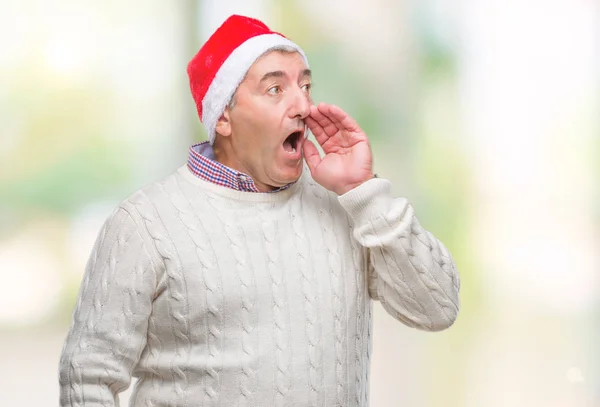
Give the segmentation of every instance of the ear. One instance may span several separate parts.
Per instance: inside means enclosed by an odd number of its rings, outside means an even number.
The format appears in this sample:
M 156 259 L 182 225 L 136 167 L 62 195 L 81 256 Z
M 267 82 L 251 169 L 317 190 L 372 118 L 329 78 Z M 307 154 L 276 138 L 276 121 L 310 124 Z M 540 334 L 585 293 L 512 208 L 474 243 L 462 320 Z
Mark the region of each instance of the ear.
M 231 127 L 229 107 L 226 107 L 226 109 L 218 120 L 215 127 L 215 132 L 222 136 L 226 137 L 230 136 L 232 131 Z

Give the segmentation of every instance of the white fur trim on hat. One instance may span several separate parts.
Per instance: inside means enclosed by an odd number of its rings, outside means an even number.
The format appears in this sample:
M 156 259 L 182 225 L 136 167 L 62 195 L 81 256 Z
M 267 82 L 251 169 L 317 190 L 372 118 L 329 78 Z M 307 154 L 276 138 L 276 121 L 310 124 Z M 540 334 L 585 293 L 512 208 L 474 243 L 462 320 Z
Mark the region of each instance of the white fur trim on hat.
M 263 34 L 248 39 L 235 49 L 222 64 L 210 85 L 202 102 L 202 121 L 206 129 L 209 138 L 210 144 L 214 144 L 216 124 L 239 85 L 254 62 L 263 54 L 269 50 L 279 47 L 289 47 L 295 49 L 302 57 L 308 68 L 308 61 L 303 51 L 299 46 L 288 39 L 277 34 Z

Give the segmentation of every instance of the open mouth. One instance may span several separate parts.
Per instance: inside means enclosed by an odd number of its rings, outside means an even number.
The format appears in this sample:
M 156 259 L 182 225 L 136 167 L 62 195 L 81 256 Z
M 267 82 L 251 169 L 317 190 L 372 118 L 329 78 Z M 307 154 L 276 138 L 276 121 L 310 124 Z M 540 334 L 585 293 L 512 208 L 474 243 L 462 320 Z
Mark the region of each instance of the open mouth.
M 295 131 L 288 136 L 283 143 L 283 149 L 287 152 L 293 154 L 299 151 L 301 142 L 303 135 L 303 131 Z

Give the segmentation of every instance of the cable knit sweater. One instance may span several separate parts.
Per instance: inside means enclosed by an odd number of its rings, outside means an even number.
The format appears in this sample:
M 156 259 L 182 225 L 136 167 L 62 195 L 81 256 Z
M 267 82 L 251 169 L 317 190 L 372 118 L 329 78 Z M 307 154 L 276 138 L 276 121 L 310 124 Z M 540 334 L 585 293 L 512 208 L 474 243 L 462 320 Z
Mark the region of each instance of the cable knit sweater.
M 300 180 L 286 190 L 272 194 L 241 192 L 202 181 L 183 167 L 164 180 L 145 187 L 123 201 L 104 224 L 87 265 L 60 363 L 61 406 L 114 406 L 120 392 L 128 387 L 132 376 L 138 378 L 129 405 L 138 406 L 367 406 L 371 339 L 371 299 L 378 300 L 391 315 L 408 326 L 434 332 L 451 326 L 457 316 L 459 305 L 459 278 L 450 254 L 438 240 L 420 226 L 407 199 L 391 197 L 389 180 L 375 178 L 339 197 L 314 182 L 306 168 Z

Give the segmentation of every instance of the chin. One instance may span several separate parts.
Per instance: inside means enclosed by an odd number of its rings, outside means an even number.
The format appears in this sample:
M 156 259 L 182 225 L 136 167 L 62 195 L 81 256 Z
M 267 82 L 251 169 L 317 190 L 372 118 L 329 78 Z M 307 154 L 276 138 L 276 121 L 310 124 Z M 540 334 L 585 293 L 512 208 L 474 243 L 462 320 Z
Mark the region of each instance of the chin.
M 302 174 L 303 168 L 302 163 L 302 159 L 296 168 L 292 168 L 288 167 L 284 170 L 279 172 L 277 179 L 279 179 L 282 187 L 290 183 L 296 182 Z

